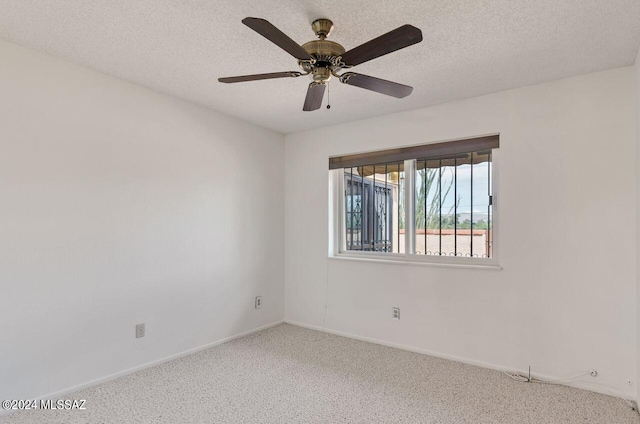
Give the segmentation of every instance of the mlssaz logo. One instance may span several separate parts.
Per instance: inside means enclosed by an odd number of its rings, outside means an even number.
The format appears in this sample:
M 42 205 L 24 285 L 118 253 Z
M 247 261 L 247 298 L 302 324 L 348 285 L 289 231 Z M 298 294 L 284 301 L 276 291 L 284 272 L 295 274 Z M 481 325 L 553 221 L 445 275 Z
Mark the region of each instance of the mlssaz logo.
M 52 400 L 40 400 L 40 409 L 65 410 L 85 410 L 86 400 L 66 400 L 60 399 L 56 401 Z

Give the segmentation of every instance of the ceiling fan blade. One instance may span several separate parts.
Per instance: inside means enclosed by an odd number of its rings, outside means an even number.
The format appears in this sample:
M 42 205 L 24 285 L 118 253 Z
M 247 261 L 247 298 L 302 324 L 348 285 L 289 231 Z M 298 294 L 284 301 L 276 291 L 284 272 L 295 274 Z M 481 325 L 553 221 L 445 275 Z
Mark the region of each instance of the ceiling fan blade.
M 271 79 L 277 78 L 292 77 L 297 77 L 302 75 L 302 73 L 293 71 L 286 72 L 280 72 L 250 75 L 230 77 L 218 78 L 218 81 L 224 83 L 233 83 L 249 81 Z
M 398 50 L 412 45 L 422 41 L 422 30 L 407 24 L 367 42 L 346 52 L 342 56 L 342 61 L 348 66 L 355 66 L 365 62 Z
M 319 109 L 322 105 L 322 101 L 326 85 L 325 83 L 312 82 L 309 85 L 303 108 L 303 111 L 311 111 Z
M 369 76 L 350 72 L 340 75 L 340 81 L 343 83 L 373 91 L 398 98 L 403 98 L 411 94 L 413 87 Z
M 297 59 L 302 60 L 312 60 L 314 59 L 307 51 L 268 21 L 260 18 L 247 17 L 241 21 L 244 24 L 277 45 Z

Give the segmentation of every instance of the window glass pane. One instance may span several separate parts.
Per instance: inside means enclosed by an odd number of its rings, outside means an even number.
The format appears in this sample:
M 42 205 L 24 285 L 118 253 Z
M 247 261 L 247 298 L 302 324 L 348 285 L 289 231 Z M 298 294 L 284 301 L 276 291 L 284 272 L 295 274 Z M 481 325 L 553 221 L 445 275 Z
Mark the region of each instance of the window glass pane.
M 345 168 L 345 221 L 346 249 L 353 251 L 370 251 L 404 253 L 403 223 L 403 190 L 404 178 L 403 163 L 389 163 L 350 168 Z
M 427 169 L 427 162 L 419 159 L 416 163 L 416 182 L 415 186 L 416 192 L 415 198 L 416 200 L 416 226 L 416 245 L 415 250 L 417 254 L 424 254 L 434 246 L 434 240 L 429 234 L 434 220 L 437 219 L 438 205 L 439 198 L 435 197 L 435 191 L 438 185 L 439 174 L 437 169 Z
M 397 230 L 397 242 L 393 244 L 393 253 L 405 253 L 405 225 L 404 218 L 405 220 L 404 204 L 405 182 L 405 174 L 403 168 L 403 164 L 398 164 L 396 174 L 391 174 L 397 181 L 397 185 L 394 190 L 394 198 L 396 214 L 394 215 L 395 219 L 393 228 Z
M 471 164 L 467 162 L 457 167 L 456 175 L 457 179 L 457 188 L 458 202 L 456 218 L 455 239 L 457 251 L 456 252 L 457 256 L 462 256 L 467 257 L 471 256 L 471 246 L 472 242 L 471 233 L 472 197 Z
M 453 256 L 455 249 L 455 239 L 454 234 L 456 203 L 455 166 L 453 162 L 446 161 L 439 159 L 433 160 L 417 160 L 416 181 L 416 254 Z
M 473 257 L 491 257 L 490 250 L 490 239 L 489 228 L 491 219 L 490 190 L 490 165 L 488 153 L 474 153 L 473 173 L 473 203 L 472 214 L 473 236 Z
M 432 159 L 418 159 L 416 165 L 416 254 L 422 254 L 440 256 L 491 257 L 491 232 L 492 208 L 490 203 L 491 185 L 490 152 L 474 152 L 451 157 Z
M 455 166 L 449 166 L 443 165 L 441 168 L 441 185 L 439 189 L 442 201 L 441 206 L 440 223 L 438 231 L 439 235 L 439 251 L 441 256 L 455 256 L 457 249 L 455 241 L 454 227 L 456 207 L 455 197 L 457 193 L 455 182 Z

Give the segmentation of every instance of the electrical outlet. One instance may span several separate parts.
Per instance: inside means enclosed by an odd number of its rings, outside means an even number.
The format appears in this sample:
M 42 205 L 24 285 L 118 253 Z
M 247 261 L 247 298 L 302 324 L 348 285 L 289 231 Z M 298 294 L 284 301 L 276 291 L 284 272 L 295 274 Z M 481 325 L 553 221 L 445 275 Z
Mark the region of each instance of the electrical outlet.
M 255 301 L 255 309 L 260 309 L 262 306 L 262 297 L 260 296 L 256 296 Z
M 136 338 L 140 338 L 145 337 L 145 324 L 143 323 L 141 324 L 136 325 L 136 334 L 135 332 Z
M 395 319 L 400 320 L 400 308 L 396 307 L 393 307 L 392 310 L 392 318 Z

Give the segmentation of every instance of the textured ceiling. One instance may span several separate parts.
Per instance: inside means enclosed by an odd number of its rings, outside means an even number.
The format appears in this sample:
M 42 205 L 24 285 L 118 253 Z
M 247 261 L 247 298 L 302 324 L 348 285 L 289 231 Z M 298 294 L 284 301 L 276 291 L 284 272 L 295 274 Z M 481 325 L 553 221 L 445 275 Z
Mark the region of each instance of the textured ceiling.
M 50 0 L 0 0 L 0 37 L 150 88 L 195 102 L 282 133 L 288 133 L 411 109 L 576 75 L 629 65 L 634 61 L 640 40 L 640 0 L 418 0 L 398 1 L 380 0 L 334 1 L 286 0 L 257 2 L 248 0 Z M 265 18 L 300 44 L 315 38 L 309 23 L 320 16 L 332 19 L 336 28 L 329 39 L 340 42 L 347 50 L 406 23 L 422 29 L 424 42 L 356 67 L 354 71 L 414 86 L 413 94 L 405 99 L 397 99 L 343 84 L 334 79 L 330 85 L 331 109 L 322 108 L 314 112 L 302 112 L 308 77 L 229 84 L 217 83 L 217 77 L 292 70 L 299 70 L 295 59 L 241 23 L 246 16 Z

